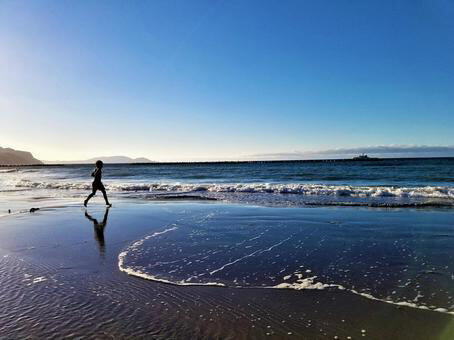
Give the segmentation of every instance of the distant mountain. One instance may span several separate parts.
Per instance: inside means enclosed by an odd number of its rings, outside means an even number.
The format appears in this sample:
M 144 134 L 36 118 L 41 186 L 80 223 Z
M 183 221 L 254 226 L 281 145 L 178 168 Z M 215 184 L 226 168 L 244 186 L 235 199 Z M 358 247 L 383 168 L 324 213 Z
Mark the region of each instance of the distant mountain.
M 9 148 L 4 148 L 0 147 L 0 165 L 36 165 L 43 164 L 41 161 L 33 157 L 33 155 L 29 152 L 16 150 Z
M 105 163 L 127 164 L 134 163 L 152 163 L 154 162 L 144 157 L 138 158 L 132 158 L 125 156 L 105 156 L 103 157 L 98 157 L 85 160 L 65 161 L 45 161 L 46 164 L 90 164 L 94 163 L 98 160 L 101 160 Z

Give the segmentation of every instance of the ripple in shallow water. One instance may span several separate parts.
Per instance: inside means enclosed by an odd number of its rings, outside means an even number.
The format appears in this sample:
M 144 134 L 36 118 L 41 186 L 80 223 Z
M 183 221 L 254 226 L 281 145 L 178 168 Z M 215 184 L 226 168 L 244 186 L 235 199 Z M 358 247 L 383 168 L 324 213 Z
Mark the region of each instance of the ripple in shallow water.
M 435 256 L 442 248 L 447 255 L 452 254 L 451 240 L 454 235 L 452 228 L 446 228 L 441 235 L 438 231 L 430 233 L 424 225 L 404 225 L 399 221 L 368 224 L 307 221 L 302 215 L 279 215 L 263 217 L 229 214 L 211 215 L 199 220 L 182 220 L 133 243 L 119 255 L 119 268 L 129 274 L 152 280 L 181 285 L 213 285 L 235 287 L 287 288 L 292 289 L 342 289 L 373 299 L 408 306 L 454 313 L 453 301 L 454 291 L 452 284 L 452 262 L 449 256 Z

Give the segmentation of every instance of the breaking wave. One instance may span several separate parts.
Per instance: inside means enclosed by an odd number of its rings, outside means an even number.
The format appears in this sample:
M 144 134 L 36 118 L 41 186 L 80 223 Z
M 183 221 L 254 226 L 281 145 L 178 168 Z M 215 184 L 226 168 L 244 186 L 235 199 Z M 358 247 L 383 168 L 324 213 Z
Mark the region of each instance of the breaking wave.
M 18 172 L 18 169 L 12 168 L 14 169 L 0 169 L 0 173 L 13 173 Z
M 189 183 L 131 183 L 105 182 L 106 189 L 119 192 L 202 192 L 225 193 L 254 193 L 291 194 L 311 196 L 329 196 L 346 197 L 369 198 L 379 197 L 398 198 L 427 198 L 454 199 L 454 187 L 442 186 L 407 187 L 389 186 L 363 186 L 341 185 L 308 184 L 292 183 L 281 184 L 265 183 L 237 183 L 227 184 L 211 183 L 207 184 Z M 51 189 L 76 190 L 91 190 L 91 184 L 84 182 L 64 182 L 60 181 L 50 182 L 38 182 L 22 180 L 15 184 L 15 187 L 22 188 Z

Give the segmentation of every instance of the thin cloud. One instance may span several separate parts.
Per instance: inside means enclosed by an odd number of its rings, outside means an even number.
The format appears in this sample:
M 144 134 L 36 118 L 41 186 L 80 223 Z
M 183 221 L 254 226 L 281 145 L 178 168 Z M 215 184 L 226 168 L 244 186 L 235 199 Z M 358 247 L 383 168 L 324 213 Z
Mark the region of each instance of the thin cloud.
M 310 159 L 323 159 L 350 158 L 358 155 L 364 153 L 372 157 L 381 157 L 385 158 L 402 157 L 454 157 L 454 146 L 440 146 L 418 145 L 384 145 L 382 146 L 370 146 L 351 148 L 344 148 L 330 149 L 315 151 L 300 151 L 276 153 L 271 153 L 257 154 L 243 157 L 246 159 L 257 160 L 287 160 Z

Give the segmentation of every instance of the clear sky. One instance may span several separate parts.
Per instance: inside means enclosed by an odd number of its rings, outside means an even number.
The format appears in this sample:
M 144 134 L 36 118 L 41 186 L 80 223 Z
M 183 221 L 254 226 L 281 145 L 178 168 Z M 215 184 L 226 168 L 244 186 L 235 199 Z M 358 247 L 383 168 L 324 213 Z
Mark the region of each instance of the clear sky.
M 0 146 L 32 151 L 36 157 L 45 160 L 68 160 L 111 155 L 144 156 L 154 160 L 232 159 L 253 155 L 384 145 L 410 145 L 453 146 L 454 140 L 454 2 L 446 0 L 408 1 L 234 1 L 36 1 L 4 1 L 0 2 Z

